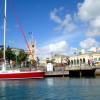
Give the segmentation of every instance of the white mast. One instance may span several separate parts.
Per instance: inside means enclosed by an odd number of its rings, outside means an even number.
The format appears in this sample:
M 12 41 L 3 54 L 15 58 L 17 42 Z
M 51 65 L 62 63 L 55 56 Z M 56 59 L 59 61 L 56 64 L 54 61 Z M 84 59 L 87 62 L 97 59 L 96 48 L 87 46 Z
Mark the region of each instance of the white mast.
M 4 47 L 3 56 L 4 62 L 2 70 L 3 71 L 7 70 L 6 69 L 5 66 L 6 68 L 6 57 L 5 53 L 6 49 L 6 0 L 4 0 Z

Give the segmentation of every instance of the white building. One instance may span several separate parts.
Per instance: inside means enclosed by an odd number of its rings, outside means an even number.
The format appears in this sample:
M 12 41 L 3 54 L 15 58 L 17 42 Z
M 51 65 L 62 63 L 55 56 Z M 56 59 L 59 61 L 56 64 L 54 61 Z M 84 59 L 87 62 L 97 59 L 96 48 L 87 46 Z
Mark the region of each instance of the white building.
M 73 66 L 76 65 L 84 64 L 88 64 L 88 60 L 92 59 L 94 62 L 100 61 L 100 53 L 95 52 L 92 52 L 88 53 L 82 54 L 70 56 L 69 60 L 70 59 L 71 66 L 72 64 Z
M 65 63 L 66 61 L 65 62 L 66 58 L 69 58 L 69 56 L 63 55 L 55 55 L 51 58 L 54 59 L 55 64 L 56 63 Z

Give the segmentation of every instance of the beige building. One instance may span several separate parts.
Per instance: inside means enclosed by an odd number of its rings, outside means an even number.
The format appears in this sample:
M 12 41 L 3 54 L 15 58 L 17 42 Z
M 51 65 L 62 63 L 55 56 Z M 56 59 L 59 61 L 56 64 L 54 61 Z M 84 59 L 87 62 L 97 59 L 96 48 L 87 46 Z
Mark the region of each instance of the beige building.
M 55 64 L 56 63 L 65 63 L 66 62 L 66 58 L 69 58 L 69 56 L 63 55 L 55 55 L 51 58 L 54 59 Z
M 91 60 L 95 62 L 100 61 L 100 53 L 94 52 L 95 53 L 91 52 L 93 53 L 88 53 L 77 55 L 70 56 L 69 60 L 70 59 L 71 66 L 72 64 L 73 66 L 76 65 L 84 64 L 88 64 L 88 60 Z
M 66 63 L 66 59 L 67 57 L 70 61 L 70 65 L 74 66 L 78 65 L 83 64 L 87 65 L 88 64 L 88 60 L 92 60 L 94 62 L 100 62 L 100 53 L 98 52 L 92 52 L 83 54 L 68 56 L 62 55 L 56 55 L 51 58 L 54 59 L 54 62 L 59 63 Z

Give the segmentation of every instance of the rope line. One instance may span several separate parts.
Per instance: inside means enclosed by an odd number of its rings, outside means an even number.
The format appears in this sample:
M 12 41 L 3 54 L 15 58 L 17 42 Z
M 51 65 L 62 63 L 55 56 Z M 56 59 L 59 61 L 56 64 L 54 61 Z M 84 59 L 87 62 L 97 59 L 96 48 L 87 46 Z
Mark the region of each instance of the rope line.
M 22 26 L 19 20 L 19 18 L 16 13 L 16 9 L 14 7 L 13 11 L 14 9 L 14 14 L 16 21 L 17 25 L 18 23 L 19 29 L 21 32 L 23 36 L 26 43 L 28 49 L 31 55 L 32 53 L 30 47 L 26 38 L 26 36 Z M 10 0 L 10 3 L 12 9 L 12 0 Z

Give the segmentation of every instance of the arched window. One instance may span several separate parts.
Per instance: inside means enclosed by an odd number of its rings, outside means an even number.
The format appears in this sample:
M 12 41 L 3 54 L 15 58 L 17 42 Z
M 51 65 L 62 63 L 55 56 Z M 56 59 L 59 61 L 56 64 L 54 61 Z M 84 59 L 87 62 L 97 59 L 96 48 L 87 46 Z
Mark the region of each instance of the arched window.
M 85 64 L 85 58 L 83 58 L 83 64 Z
M 74 65 L 76 65 L 76 60 L 74 58 Z
M 73 65 L 73 60 L 71 60 L 71 64 Z
M 94 58 L 94 61 L 97 61 L 97 58 Z
M 80 66 L 82 63 L 82 59 L 80 59 Z
M 77 64 L 79 64 L 79 59 L 77 59 Z

